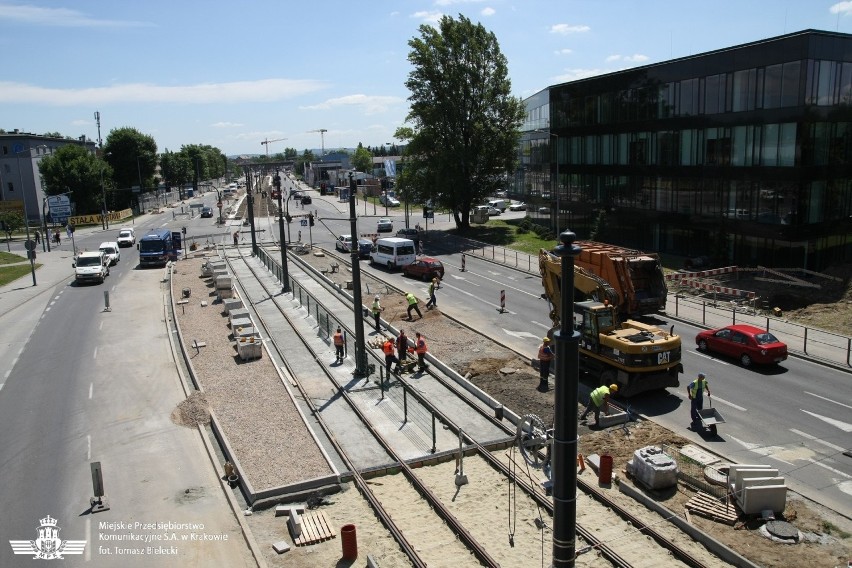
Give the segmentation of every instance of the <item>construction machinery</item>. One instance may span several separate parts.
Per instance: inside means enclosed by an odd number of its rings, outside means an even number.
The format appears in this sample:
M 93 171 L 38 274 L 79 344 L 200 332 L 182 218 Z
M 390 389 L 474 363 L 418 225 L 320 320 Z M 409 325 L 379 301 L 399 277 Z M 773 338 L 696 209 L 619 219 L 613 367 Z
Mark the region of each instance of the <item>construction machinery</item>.
M 575 259 L 575 265 L 601 278 L 613 288 L 617 294 L 617 300 L 609 300 L 624 318 L 656 313 L 665 309 L 668 292 L 659 257 L 656 253 L 648 253 L 613 245 L 591 241 L 576 241 L 581 251 Z
M 265 145 L 266 147 L 266 157 L 269 158 L 269 144 L 275 142 L 287 140 L 287 138 L 278 138 L 280 139 L 275 139 L 271 140 L 267 139 L 261 142 L 261 145 Z
M 683 370 L 681 359 L 681 338 L 671 330 L 667 332 L 655 326 L 629 319 L 620 323 L 613 298 L 617 298 L 617 292 L 607 281 L 581 267 L 574 265 L 575 297 L 580 296 L 593 299 L 574 302 L 574 328 L 580 333 L 579 350 L 579 368 L 593 377 L 601 384 L 618 384 L 620 396 L 629 397 L 642 392 L 679 386 L 679 375 Z M 539 256 L 542 284 L 551 307 L 550 316 L 553 326 L 549 335 L 560 327 L 561 299 L 561 259 L 542 249 Z

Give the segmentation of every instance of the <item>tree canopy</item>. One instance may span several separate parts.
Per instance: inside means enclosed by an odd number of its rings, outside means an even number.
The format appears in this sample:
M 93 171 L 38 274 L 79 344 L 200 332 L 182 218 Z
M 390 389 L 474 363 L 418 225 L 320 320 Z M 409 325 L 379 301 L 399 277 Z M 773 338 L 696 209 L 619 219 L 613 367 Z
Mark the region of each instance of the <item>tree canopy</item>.
M 44 191 L 48 196 L 71 192 L 71 199 L 76 205 L 77 212 L 82 214 L 100 212 L 102 208 L 102 200 L 101 183 L 108 184 L 112 174 L 111 166 L 98 158 L 85 147 L 75 144 L 68 144 L 60 147 L 51 154 L 44 156 L 39 162 L 39 169 L 43 182 Z M 108 198 L 108 208 L 110 203 Z
M 405 166 L 396 185 L 413 201 L 431 200 L 454 211 L 456 225 L 461 230 L 468 228 L 470 209 L 502 185 L 506 173 L 514 169 L 524 112 L 522 100 L 512 96 L 507 63 L 493 33 L 459 14 L 459 20 L 443 15 L 437 29 L 429 25 L 420 25 L 420 37 L 409 40 L 410 52 L 408 58 L 413 67 L 406 82 L 411 105 L 407 120 L 410 125 L 398 129 L 395 138 L 408 142 L 405 152 Z
M 146 187 L 151 188 L 151 181 L 157 164 L 157 144 L 152 136 L 143 134 L 133 127 L 123 127 L 111 130 L 106 139 L 102 154 L 103 159 L 112 166 L 112 186 L 116 191 L 113 201 L 118 209 L 130 206 L 133 198 L 130 189 L 134 186 Z

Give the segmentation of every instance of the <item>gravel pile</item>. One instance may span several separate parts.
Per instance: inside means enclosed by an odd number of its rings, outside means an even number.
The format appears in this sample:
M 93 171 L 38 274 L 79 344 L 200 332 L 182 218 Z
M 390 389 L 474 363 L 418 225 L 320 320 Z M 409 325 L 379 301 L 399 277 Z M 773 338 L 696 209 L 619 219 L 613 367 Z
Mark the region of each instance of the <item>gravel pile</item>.
M 178 425 L 193 428 L 202 425 L 209 424 L 211 419 L 209 409 L 209 404 L 203 392 L 194 392 L 186 399 L 179 404 L 171 414 L 171 418 L 174 423 Z
M 200 276 L 204 258 L 199 256 L 176 263 L 172 279 L 172 290 L 178 293 L 185 288 L 192 288 L 190 302 L 177 311 L 177 320 L 193 367 L 204 394 L 176 410 L 176 422 L 197 420 L 202 408 L 208 407 L 214 412 L 242 469 L 241 473 L 257 491 L 278 487 L 333 473 L 280 379 L 273 363 L 265 351 L 260 359 L 243 362 L 237 354 L 227 317 L 220 302 L 216 301 L 212 283 Z M 191 347 L 193 339 L 207 344 L 197 350 Z M 201 301 L 207 301 L 207 306 L 201 307 Z

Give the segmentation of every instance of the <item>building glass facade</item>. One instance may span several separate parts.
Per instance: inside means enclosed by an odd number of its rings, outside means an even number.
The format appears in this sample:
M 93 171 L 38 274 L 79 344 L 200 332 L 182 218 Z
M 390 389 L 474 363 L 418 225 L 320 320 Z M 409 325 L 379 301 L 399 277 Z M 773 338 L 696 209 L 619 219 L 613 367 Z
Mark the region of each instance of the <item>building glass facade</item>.
M 598 238 L 623 245 L 689 257 L 704 256 L 736 264 L 822 269 L 834 263 L 852 261 L 852 35 L 809 30 L 749 44 L 550 87 L 525 100 L 527 112 L 514 191 L 517 198 L 529 201 L 531 214 L 556 222 L 556 186 L 559 190 L 559 223 L 586 239 L 594 227 L 601 227 Z

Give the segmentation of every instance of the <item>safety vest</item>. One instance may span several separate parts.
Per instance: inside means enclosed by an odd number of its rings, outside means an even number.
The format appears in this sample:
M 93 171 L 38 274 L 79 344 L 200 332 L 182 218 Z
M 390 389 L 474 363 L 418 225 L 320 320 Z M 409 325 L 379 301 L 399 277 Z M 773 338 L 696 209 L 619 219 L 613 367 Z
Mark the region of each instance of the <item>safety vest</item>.
M 394 351 L 394 346 L 391 340 L 386 340 L 388 341 L 385 341 L 382 348 L 385 355 L 393 355 L 395 350 Z
M 333 339 L 334 345 L 339 346 L 343 345 L 344 341 L 342 333 L 338 332 L 333 335 Z
M 538 356 L 539 361 L 551 361 L 554 356 L 553 352 L 549 345 L 542 344 L 539 349 Z
M 605 396 L 610 394 L 609 386 L 602 385 L 591 392 L 590 397 L 596 406 L 600 407 L 602 404 Z
M 408 293 L 406 296 L 409 305 L 412 305 L 417 304 L 417 299 L 412 293 Z
M 373 303 L 372 307 L 372 311 L 375 316 L 381 312 L 381 308 L 379 300 L 375 300 Z
M 706 389 L 707 385 L 707 379 L 699 379 L 697 378 L 688 385 L 689 393 L 692 398 L 702 397 L 704 389 Z
M 425 354 L 427 351 L 427 346 L 425 341 L 421 337 L 416 343 L 415 351 L 419 354 Z
M 430 285 L 428 290 L 429 292 L 429 296 L 434 295 L 435 285 L 434 280 Z

